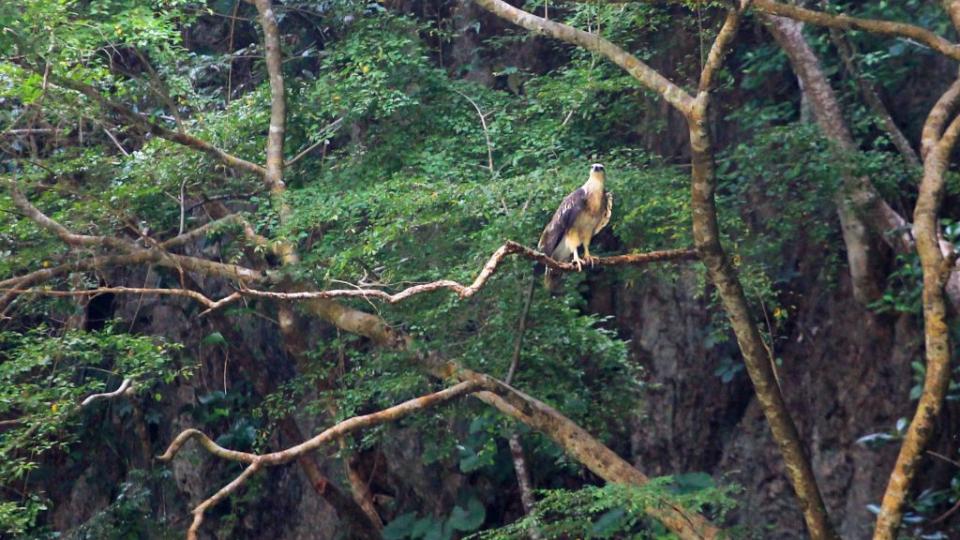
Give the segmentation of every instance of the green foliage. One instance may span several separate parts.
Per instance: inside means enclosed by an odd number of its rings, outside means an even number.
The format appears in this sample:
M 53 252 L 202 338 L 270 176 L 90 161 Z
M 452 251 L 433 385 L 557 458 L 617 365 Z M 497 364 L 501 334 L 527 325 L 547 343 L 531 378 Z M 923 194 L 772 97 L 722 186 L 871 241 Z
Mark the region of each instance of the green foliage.
M 732 496 L 740 489 L 735 486 L 717 486 L 707 473 L 689 473 L 673 477 L 668 476 L 653 479 L 647 484 L 641 487 L 618 484 L 608 484 L 602 487 L 588 486 L 578 490 L 541 490 L 535 512 L 508 526 L 477 533 L 469 538 L 492 540 L 505 540 L 526 538 L 531 528 L 536 527 L 544 538 L 670 538 L 669 534 L 662 525 L 649 519 L 644 509 L 664 503 L 663 499 L 669 497 L 671 502 L 692 510 L 702 512 L 718 520 L 735 505 Z
M 66 540 L 108 540 L 149 539 L 163 540 L 179 538 L 180 534 L 168 523 L 158 522 L 153 515 L 154 494 L 151 486 L 158 486 L 160 479 L 143 470 L 134 470 L 128 475 L 127 480 L 120 484 L 115 497 L 108 506 L 99 511 L 85 523 L 65 535 Z
M 155 384 L 171 383 L 179 372 L 169 356 L 180 347 L 156 339 L 117 332 L 112 327 L 100 332 L 71 331 L 58 335 L 47 328 L 41 327 L 26 333 L 0 332 L 0 414 L 16 422 L 0 434 L 0 485 L 12 489 L 27 483 L 30 475 L 44 466 L 43 456 L 51 451 L 66 452 L 77 442 L 81 427 L 88 419 L 88 411 L 100 406 L 80 407 L 80 401 L 89 394 L 106 391 L 109 386 L 117 386 L 122 378 L 133 379 L 137 394 L 149 395 Z M 4 501 L 0 529 L 10 534 L 23 534 L 36 524 L 36 517 L 46 506 L 38 494 L 29 494 L 16 501 Z
M 418 518 L 416 513 L 410 512 L 399 516 L 385 526 L 383 530 L 384 540 L 450 540 L 458 534 L 477 530 L 483 523 L 486 517 L 486 512 L 482 503 L 474 496 L 470 496 L 463 505 L 455 505 L 450 515 L 443 518 L 428 515 Z

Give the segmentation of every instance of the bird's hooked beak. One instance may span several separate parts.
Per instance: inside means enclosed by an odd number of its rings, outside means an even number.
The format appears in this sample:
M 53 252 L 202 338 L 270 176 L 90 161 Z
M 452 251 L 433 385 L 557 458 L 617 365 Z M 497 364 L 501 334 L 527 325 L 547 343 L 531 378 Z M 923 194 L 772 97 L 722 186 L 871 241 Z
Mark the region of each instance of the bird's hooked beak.
M 604 180 L 605 173 L 603 165 L 599 163 L 595 163 L 591 165 L 590 171 L 590 175 L 591 179 L 596 179 L 601 181 Z

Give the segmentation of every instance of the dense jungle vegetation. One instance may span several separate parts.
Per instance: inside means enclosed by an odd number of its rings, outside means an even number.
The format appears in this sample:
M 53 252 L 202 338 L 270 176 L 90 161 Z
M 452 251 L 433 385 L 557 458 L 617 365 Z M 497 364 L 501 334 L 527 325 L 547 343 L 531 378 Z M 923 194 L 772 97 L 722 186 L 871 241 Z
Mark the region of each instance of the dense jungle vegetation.
M 529 538 L 960 539 L 960 371 L 952 361 L 958 337 L 960 178 L 951 162 L 960 128 L 960 1 L 778 2 L 773 0 L 508 2 L 500 0 L 5 0 L 0 11 L 0 538 L 502 539 Z M 540 233 L 566 195 L 585 182 L 595 162 L 603 163 L 614 210 L 582 271 L 535 251 Z M 565 274 L 559 295 L 544 290 L 535 262 Z

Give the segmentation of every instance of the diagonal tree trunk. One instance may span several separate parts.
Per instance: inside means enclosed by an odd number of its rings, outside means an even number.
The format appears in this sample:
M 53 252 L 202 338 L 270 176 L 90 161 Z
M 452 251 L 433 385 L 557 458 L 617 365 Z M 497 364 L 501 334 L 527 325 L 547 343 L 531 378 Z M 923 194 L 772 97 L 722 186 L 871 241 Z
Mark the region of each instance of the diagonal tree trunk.
M 923 127 L 921 150 L 923 173 L 918 200 L 914 214 L 913 236 L 903 231 L 911 231 L 910 224 L 882 201 L 868 178 L 844 179 L 845 197 L 876 233 L 882 234 L 899 253 L 909 253 L 915 247 L 920 256 L 923 273 L 923 299 L 926 369 L 924 386 L 916 412 L 907 431 L 882 501 L 874 536 L 874 540 L 894 540 L 901 523 L 906 499 L 943 404 L 950 379 L 950 344 L 946 321 L 948 303 L 960 306 L 960 273 L 955 271 L 956 257 L 951 246 L 940 241 L 937 217 L 944 192 L 944 175 L 948 167 L 950 154 L 960 133 L 960 116 L 944 128 L 960 103 L 960 78 L 941 97 L 931 111 Z M 842 120 L 838 100 L 819 66 L 819 62 L 803 36 L 801 22 L 765 14 L 764 18 L 775 37 L 787 53 L 813 104 L 822 131 L 841 148 L 855 150 L 852 136 Z M 836 23 L 838 16 L 812 18 L 808 10 L 789 10 L 788 16 L 800 17 L 804 20 L 837 28 L 845 27 Z M 942 4 L 956 27 L 960 30 L 960 1 L 944 0 Z
M 876 231 L 905 226 L 905 222 L 888 207 L 867 179 L 855 177 L 850 171 L 844 171 L 842 188 L 834 197 L 841 226 L 855 298 L 862 304 L 867 304 L 880 296 L 885 278 L 882 267 L 883 259 Z M 824 136 L 834 144 L 836 163 L 847 163 L 846 155 L 857 151 L 852 135 L 844 122 L 839 103 L 820 66 L 819 61 L 802 34 L 803 24 L 794 20 L 770 15 L 762 15 L 763 20 L 779 45 L 785 51 L 800 82 L 802 90 L 812 108 L 816 122 Z M 874 226 L 871 230 L 866 221 L 871 218 Z

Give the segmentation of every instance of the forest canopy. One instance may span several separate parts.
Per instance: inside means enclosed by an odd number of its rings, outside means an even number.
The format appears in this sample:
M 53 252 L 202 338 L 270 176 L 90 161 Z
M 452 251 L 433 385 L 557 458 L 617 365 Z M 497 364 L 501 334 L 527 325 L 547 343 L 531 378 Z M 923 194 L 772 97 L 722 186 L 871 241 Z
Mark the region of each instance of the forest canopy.
M 0 536 L 15 538 L 325 538 L 393 539 L 514 538 L 951 538 L 960 535 L 960 370 L 956 366 L 960 176 L 951 160 L 960 128 L 960 2 L 782 3 L 773 0 L 626 2 L 167 0 L 29 0 L 0 3 Z M 583 265 L 537 251 L 540 234 L 563 199 L 599 170 L 614 203 L 608 226 L 597 230 Z M 544 268 L 563 276 L 556 291 L 541 286 Z

